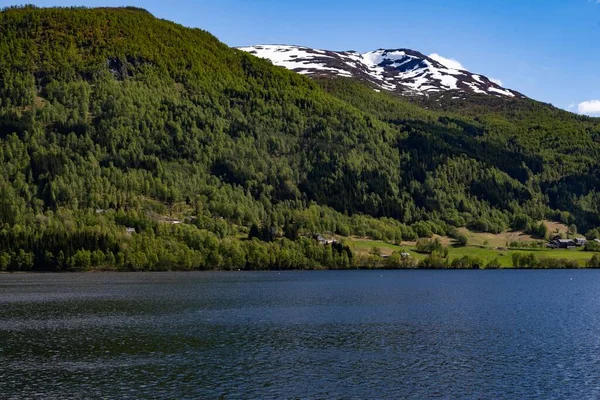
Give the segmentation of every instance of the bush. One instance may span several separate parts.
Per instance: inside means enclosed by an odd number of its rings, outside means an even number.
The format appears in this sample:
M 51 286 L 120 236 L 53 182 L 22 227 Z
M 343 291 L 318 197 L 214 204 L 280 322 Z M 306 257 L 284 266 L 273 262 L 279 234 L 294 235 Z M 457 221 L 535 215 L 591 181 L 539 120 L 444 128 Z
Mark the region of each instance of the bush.
M 511 224 L 513 229 L 518 230 L 523 230 L 521 231 L 527 230 L 531 223 L 532 222 L 530 217 L 526 215 L 522 214 L 517 214 L 513 219 L 512 224 Z
M 591 259 L 586 262 L 586 266 L 590 268 L 600 268 L 600 256 L 596 254 L 594 255 L 593 255 Z
M 438 255 L 437 253 L 432 253 L 434 254 L 429 255 L 418 264 L 419 268 L 428 269 L 443 268 L 447 268 L 448 266 L 448 261 L 447 259 L 445 260 Z
M 577 226 L 575 224 L 571 224 L 568 229 L 568 234 L 572 235 L 576 235 L 578 232 Z
M 449 254 L 449 249 L 446 247 L 444 247 L 442 253 L 442 257 L 444 258 L 448 258 Z
M 373 256 L 381 257 L 382 253 L 381 248 L 375 246 L 375 247 L 372 248 L 370 254 L 375 255 Z
M 589 240 L 600 239 L 600 229 L 598 228 L 594 228 L 596 229 L 589 230 L 586 235 L 586 238 Z
M 427 223 L 431 229 L 433 233 L 438 235 L 443 236 L 447 235 L 448 231 L 447 224 L 442 221 L 428 221 L 428 223 Z
M 466 256 L 461 257 L 463 258 L 454 259 L 450 264 L 452 268 L 463 269 L 477 269 L 481 268 L 484 264 L 480 258 L 476 257 Z
M 482 232 L 489 232 L 490 230 L 491 224 L 487 219 L 483 218 L 479 218 L 475 220 L 470 224 L 470 228 L 475 231 Z
M 593 241 L 587 241 L 585 245 L 583 250 L 585 251 L 594 252 L 600 252 L 600 243 Z
M 456 238 L 456 244 L 459 246 L 466 246 L 468 242 L 468 239 L 466 235 L 462 234 L 458 234 Z
M 416 252 L 424 254 L 430 254 L 434 252 L 434 251 L 439 253 L 443 252 L 443 247 L 439 239 L 435 238 L 437 239 L 432 240 L 428 239 L 418 239 L 416 246 Z
M 517 268 L 535 268 L 538 266 L 538 262 L 535 256 L 535 254 L 531 253 L 527 254 L 515 253 L 512 256 L 513 266 Z
M 418 236 L 413 229 L 409 226 L 402 225 L 401 228 L 400 226 L 402 236 L 402 240 L 409 241 L 418 239 Z
M 542 221 L 539 225 L 533 224 L 531 226 L 528 233 L 533 234 L 531 235 L 537 236 L 541 238 L 546 238 L 548 233 L 548 229 L 545 224 Z
M 487 269 L 497 269 L 501 268 L 500 262 L 498 258 L 495 258 L 495 259 L 487 263 L 485 267 Z
M 420 221 L 416 223 L 412 226 L 412 227 L 414 231 L 419 238 L 430 238 L 433 236 L 433 232 L 430 226 L 426 222 Z
M 11 262 L 11 255 L 5 252 L 1 252 L 0 255 L 0 271 L 6 271 L 8 268 Z
M 396 252 L 386 259 L 384 264 L 387 268 L 391 268 L 406 269 L 416 268 L 417 264 L 418 264 L 416 260 L 412 257 L 404 257 L 398 252 Z
M 557 259 L 546 258 L 539 260 L 538 264 L 538 268 L 551 269 L 576 269 L 580 267 L 576 260 L 563 259 L 565 258 Z

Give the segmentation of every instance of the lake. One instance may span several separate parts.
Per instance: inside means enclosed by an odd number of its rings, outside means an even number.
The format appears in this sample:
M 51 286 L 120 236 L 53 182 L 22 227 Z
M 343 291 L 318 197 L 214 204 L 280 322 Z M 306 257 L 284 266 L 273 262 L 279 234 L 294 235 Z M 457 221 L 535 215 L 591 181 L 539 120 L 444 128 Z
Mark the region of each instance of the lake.
M 554 398 L 591 399 L 600 397 L 600 270 L 507 270 L 503 271 L 355 271 L 190 273 L 112 273 L 0 275 L 0 397 L 53 399 L 110 398 L 216 398 L 235 399 L 354 398 L 360 399 L 435 398 Z

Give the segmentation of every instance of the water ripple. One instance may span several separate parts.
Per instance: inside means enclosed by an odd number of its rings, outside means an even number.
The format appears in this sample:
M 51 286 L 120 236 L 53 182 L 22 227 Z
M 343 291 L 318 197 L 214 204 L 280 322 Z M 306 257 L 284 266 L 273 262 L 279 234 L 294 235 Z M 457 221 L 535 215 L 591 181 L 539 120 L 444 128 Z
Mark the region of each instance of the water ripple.
M 262 398 L 422 399 L 426 398 L 589 399 L 600 398 L 600 271 L 386 271 L 384 278 L 376 271 L 263 273 L 0 275 L 0 397 L 9 399 L 152 398 Z

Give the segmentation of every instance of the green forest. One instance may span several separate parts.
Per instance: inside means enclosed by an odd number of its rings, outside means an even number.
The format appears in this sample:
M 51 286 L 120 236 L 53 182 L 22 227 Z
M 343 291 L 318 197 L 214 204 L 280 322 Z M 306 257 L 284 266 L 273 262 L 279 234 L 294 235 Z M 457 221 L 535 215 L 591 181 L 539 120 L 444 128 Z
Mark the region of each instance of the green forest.
M 343 241 L 324 244 L 315 239 L 317 235 L 366 237 L 398 243 L 437 235 L 456 236 L 456 228 L 495 233 L 514 228 L 544 236 L 548 232 L 539 232 L 539 220 L 548 219 L 572 225 L 592 239 L 600 233 L 600 120 L 572 114 L 529 99 L 505 99 L 474 95 L 463 101 L 432 97 L 411 99 L 380 92 L 347 78 L 312 80 L 227 46 L 204 30 L 186 28 L 135 8 L 38 8 L 29 6 L 6 8 L 0 12 L 0 271 L 72 271 L 94 269 L 142 270 L 279 269 L 350 268 L 372 266 L 373 260 L 359 259 Z M 421 267 L 454 266 L 450 260 L 437 261 L 434 253 Z M 385 262 L 388 267 L 416 267 L 397 256 Z M 455 262 L 456 269 L 471 264 Z

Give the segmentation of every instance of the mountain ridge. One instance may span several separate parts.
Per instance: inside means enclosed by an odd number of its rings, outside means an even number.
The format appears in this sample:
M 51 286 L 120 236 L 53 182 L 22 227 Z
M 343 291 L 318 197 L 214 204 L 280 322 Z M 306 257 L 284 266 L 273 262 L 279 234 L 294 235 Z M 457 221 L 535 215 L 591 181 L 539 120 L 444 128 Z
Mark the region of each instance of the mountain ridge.
M 333 51 L 293 45 L 255 45 L 242 47 L 238 49 L 271 61 L 274 65 L 286 68 L 307 76 L 352 78 L 369 84 L 378 90 L 386 90 L 407 96 L 429 95 L 444 92 L 451 93 L 453 97 L 460 98 L 466 94 L 489 95 L 508 98 L 527 98 L 517 91 L 502 87 L 484 75 L 449 67 L 415 50 L 403 48 L 393 49 L 379 49 L 363 53 L 355 51 Z

